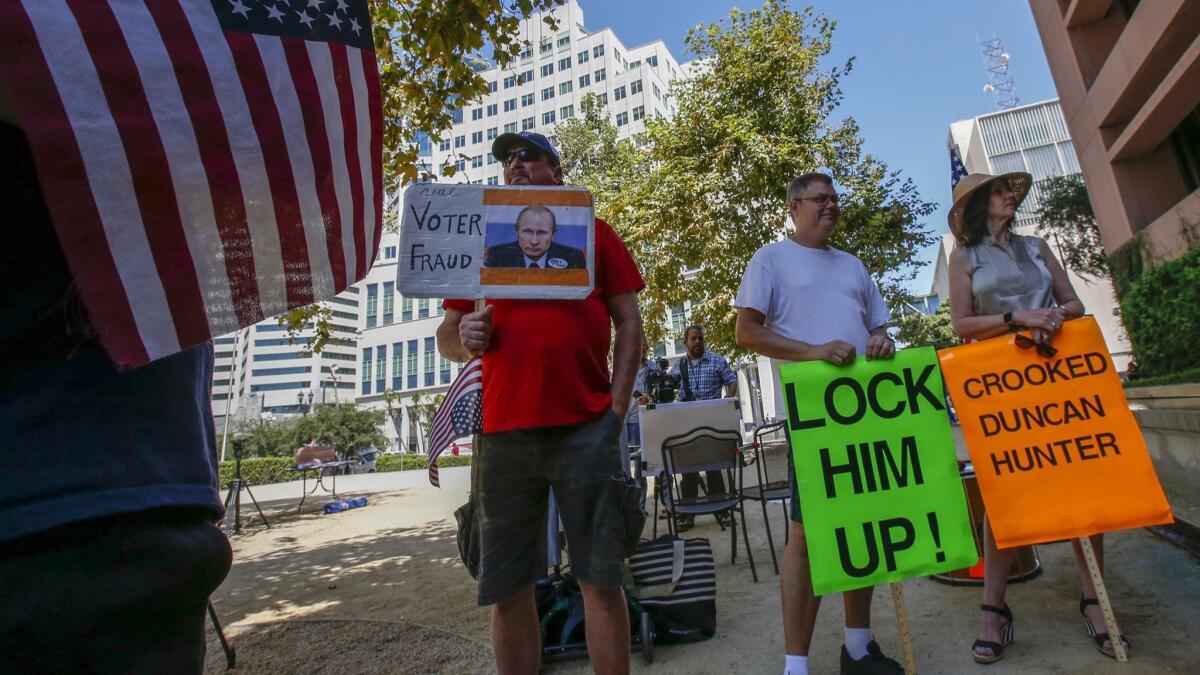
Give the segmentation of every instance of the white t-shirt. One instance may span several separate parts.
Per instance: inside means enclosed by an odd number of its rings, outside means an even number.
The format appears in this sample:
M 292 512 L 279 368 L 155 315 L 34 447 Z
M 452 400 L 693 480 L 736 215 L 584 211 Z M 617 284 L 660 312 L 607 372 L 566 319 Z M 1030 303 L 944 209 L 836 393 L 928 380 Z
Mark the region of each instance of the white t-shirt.
M 788 238 L 764 246 L 755 253 L 745 271 L 734 305 L 739 308 L 751 308 L 763 313 L 769 330 L 785 337 L 815 345 L 841 339 L 855 346 L 858 357 L 864 356 L 871 329 L 887 324 L 891 316 L 878 287 L 861 261 L 853 255 L 835 248 L 820 249 L 805 247 Z M 782 416 L 778 367 L 782 361 L 771 359 L 774 378 L 777 415 Z

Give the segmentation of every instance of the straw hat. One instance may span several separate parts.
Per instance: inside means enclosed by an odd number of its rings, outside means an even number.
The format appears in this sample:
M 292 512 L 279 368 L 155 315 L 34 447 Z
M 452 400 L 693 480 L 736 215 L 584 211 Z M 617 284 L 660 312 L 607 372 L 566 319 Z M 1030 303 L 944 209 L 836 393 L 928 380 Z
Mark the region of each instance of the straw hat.
M 960 236 L 965 209 L 972 195 L 979 189 L 990 185 L 993 180 L 1000 179 L 1007 181 L 1010 189 L 1014 193 L 1016 200 L 1016 207 L 1019 208 L 1027 195 L 1032 184 L 1032 175 L 1026 172 L 1012 172 L 999 175 L 991 175 L 980 173 L 973 173 L 961 179 L 953 190 L 953 204 L 948 213 L 948 220 L 949 228 L 956 238 Z

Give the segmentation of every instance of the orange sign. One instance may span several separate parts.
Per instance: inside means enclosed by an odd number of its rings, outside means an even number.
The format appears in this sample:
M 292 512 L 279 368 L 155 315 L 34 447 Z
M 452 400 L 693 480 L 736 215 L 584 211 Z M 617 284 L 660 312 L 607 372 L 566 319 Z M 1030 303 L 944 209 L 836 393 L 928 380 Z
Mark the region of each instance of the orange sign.
M 1004 548 L 1074 538 L 1110 531 L 1173 522 L 1171 512 L 1098 326 L 1091 316 L 1067 322 L 1052 342 L 1058 353 L 1047 357 L 1033 348 L 1021 348 L 1012 334 L 938 352 L 941 368 L 958 415 L 998 547 Z

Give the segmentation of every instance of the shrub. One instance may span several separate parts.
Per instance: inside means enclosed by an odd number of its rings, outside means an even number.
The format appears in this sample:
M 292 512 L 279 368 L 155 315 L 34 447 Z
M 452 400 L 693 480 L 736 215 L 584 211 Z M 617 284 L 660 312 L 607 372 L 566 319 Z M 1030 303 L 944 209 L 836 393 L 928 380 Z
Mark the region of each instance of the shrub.
M 297 474 L 285 471 L 286 468 L 293 466 L 292 458 L 276 457 L 242 459 L 242 477 L 249 485 L 256 485 L 290 481 L 299 477 Z M 222 489 L 226 488 L 233 480 L 235 469 L 235 463 L 232 459 L 219 464 L 219 483 Z
M 410 470 L 422 470 L 426 468 L 427 464 L 426 456 L 422 454 L 393 454 L 380 456 L 376 461 L 375 472 L 384 472 Z M 439 468 L 471 465 L 471 455 L 456 456 L 444 454 L 437 459 Z
M 1125 327 L 1134 346 L 1138 377 L 1157 377 L 1200 367 L 1200 351 L 1195 349 L 1196 336 L 1200 334 L 1200 248 L 1193 248 L 1180 257 L 1143 270 L 1140 275 L 1128 282 L 1127 290 L 1121 296 L 1122 315 Z

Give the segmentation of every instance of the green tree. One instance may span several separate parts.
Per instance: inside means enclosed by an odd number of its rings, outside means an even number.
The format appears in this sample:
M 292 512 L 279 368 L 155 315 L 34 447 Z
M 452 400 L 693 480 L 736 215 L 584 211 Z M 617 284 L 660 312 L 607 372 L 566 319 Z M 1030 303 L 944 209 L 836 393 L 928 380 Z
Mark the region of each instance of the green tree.
M 617 131 L 599 98 L 592 92 L 581 98 L 578 115 L 559 123 L 555 130 L 556 141 L 562 160 L 564 180 L 567 184 L 587 187 L 593 194 L 597 215 L 607 220 L 615 216 L 611 209 L 618 204 L 617 197 L 636 176 L 646 159 L 645 153 L 638 150 L 631 139 L 619 139 Z
M 477 69 L 488 58 L 503 69 L 513 63 L 528 44 L 518 33 L 519 21 L 534 14 L 563 4 L 565 0 L 370 0 L 374 45 L 379 66 L 384 117 L 384 186 L 388 192 L 420 179 L 455 175 L 452 161 L 441 167 L 422 167 L 418 165 L 420 139 L 427 137 L 436 144 L 452 126 L 452 113 L 488 94 L 488 84 Z M 293 309 L 277 317 L 294 339 L 309 327 L 314 330 L 307 348 L 318 353 L 330 338 L 329 315 L 316 304 Z M 549 12 L 544 13 L 544 21 L 553 31 L 559 24 Z
M 1086 187 L 1081 174 L 1076 174 L 1050 177 L 1039 182 L 1040 193 L 1037 214 L 1040 231 L 1054 247 L 1065 267 L 1085 277 L 1106 278 L 1110 275 L 1103 244 Z
M 915 347 L 932 346 L 939 350 L 959 345 L 961 341 L 955 332 L 951 321 L 948 302 L 942 302 L 932 316 L 916 312 L 903 314 L 894 320 L 895 338 L 906 347 Z
M 701 59 L 691 78 L 675 82 L 671 91 L 679 109 L 673 119 L 651 119 L 639 143 L 643 148 L 614 170 L 624 184 L 612 190 L 592 171 L 581 172 L 585 184 L 606 198 L 600 209 L 623 236 L 648 282 L 641 299 L 646 316 L 665 316 L 667 308 L 692 300 L 692 321 L 705 324 L 711 348 L 736 357 L 732 301 L 749 258 L 760 247 L 789 233 L 785 187 L 795 176 L 827 166 L 843 194 L 842 224 L 831 242 L 860 256 L 893 304 L 906 296 L 901 287 L 917 274 L 919 250 L 934 240 L 919 220 L 932 212 L 934 205 L 922 200 L 911 182 L 888 170 L 882 162 L 861 152 L 862 139 L 853 117 L 833 118 L 842 97 L 839 81 L 851 70 L 852 62 L 826 69 L 821 63 L 831 50 L 835 23 L 811 10 L 791 11 L 779 0 L 768 0 L 762 8 L 748 13 L 733 9 L 727 22 L 694 28 L 687 37 L 687 49 Z M 657 321 L 646 321 L 652 343 L 664 332 Z
M 310 414 L 276 421 L 266 420 L 251 421 L 239 426 L 237 433 L 243 443 L 243 457 L 291 456 L 295 449 L 316 439 L 319 443 L 332 446 L 341 458 L 352 458 L 359 451 L 372 445 L 385 450 L 389 444 L 386 436 L 378 429 L 385 419 L 385 411 L 358 409 L 353 403 L 316 405 Z

